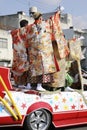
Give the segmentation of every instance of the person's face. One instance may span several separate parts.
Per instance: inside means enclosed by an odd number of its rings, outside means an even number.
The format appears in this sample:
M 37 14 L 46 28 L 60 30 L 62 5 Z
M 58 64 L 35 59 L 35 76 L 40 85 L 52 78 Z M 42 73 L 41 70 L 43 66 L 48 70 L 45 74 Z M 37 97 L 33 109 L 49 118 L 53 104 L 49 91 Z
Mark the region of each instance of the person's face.
M 42 24 L 42 16 L 40 16 L 38 20 L 39 25 L 41 22 Z

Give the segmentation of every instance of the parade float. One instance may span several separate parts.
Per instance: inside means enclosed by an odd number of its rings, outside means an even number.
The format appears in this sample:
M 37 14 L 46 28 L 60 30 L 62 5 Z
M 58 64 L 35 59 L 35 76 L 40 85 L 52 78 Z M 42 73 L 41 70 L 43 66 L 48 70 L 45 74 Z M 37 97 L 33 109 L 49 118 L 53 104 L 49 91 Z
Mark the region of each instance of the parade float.
M 27 130 L 45 130 L 49 129 L 51 124 L 52 124 L 57 128 L 76 125 L 87 124 L 87 92 L 84 88 L 83 77 L 82 77 L 80 61 L 81 56 L 81 52 L 80 48 L 76 47 L 75 48 L 75 43 L 77 47 L 78 39 L 72 38 L 74 39 L 69 40 L 67 45 L 67 43 L 61 30 L 59 22 L 59 15 L 57 11 L 47 22 L 46 20 L 46 26 L 40 26 L 44 29 L 42 31 L 40 28 L 39 33 L 38 33 L 35 26 L 28 25 L 28 26 L 18 29 L 12 31 L 13 42 L 14 46 L 13 53 L 13 64 L 12 69 L 4 67 L 0 67 L 0 127 L 5 127 L 9 126 L 12 127 L 14 126 L 23 127 Z M 74 81 L 74 87 L 70 90 L 64 89 L 64 91 L 61 91 L 61 89 L 56 89 L 53 91 L 45 90 L 47 91 L 39 91 L 26 88 L 19 88 L 12 85 L 10 75 L 11 77 L 11 72 L 15 74 L 14 78 L 15 78 L 16 83 L 21 84 L 20 83 L 24 84 L 28 78 L 27 82 L 29 82 L 34 83 L 32 82 L 38 83 L 36 79 L 41 79 L 40 83 L 47 85 L 49 87 L 56 87 L 56 85 L 60 84 L 59 80 L 60 82 L 61 80 L 61 85 L 65 79 L 64 76 L 65 78 L 66 72 L 67 73 L 71 74 L 69 70 L 70 66 L 66 68 L 66 64 L 65 59 L 67 59 L 67 64 L 70 60 L 70 64 L 73 58 L 77 65 L 80 82 L 80 89 L 76 85 Z M 24 72 L 28 72 L 30 75 L 26 76 Z M 29 51 L 27 54 L 26 51 L 27 46 L 29 49 Z M 52 79 L 51 79 L 53 76 L 54 82 L 51 83 Z M 39 38 L 39 43 L 43 43 L 42 44 L 38 44 L 38 36 Z M 26 58 L 29 53 L 29 60 Z M 59 88 L 63 87 L 65 86 L 59 85 Z M 67 46 L 69 43 L 69 50 Z M 42 78 L 37 77 L 40 75 Z M 50 27 L 48 23 L 50 23 Z M 53 49 L 52 51 L 52 47 L 53 45 Z M 50 29 L 51 26 L 51 31 Z

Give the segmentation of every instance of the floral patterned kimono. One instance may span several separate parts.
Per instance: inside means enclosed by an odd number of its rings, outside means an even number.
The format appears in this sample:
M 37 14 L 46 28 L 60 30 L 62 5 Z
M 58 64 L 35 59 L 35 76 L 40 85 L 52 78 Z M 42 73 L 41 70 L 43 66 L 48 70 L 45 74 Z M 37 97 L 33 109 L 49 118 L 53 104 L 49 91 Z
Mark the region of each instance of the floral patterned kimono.
M 59 12 L 57 12 L 50 18 L 46 21 L 44 21 L 40 24 L 35 24 L 35 23 L 22 28 L 20 28 L 11 32 L 12 35 L 14 48 L 13 47 L 14 53 L 12 70 L 15 75 L 15 81 L 20 84 L 21 83 L 28 83 L 26 82 L 33 83 L 49 83 L 49 86 L 54 87 L 59 87 L 64 85 L 65 77 L 65 59 L 68 55 L 69 54 L 69 50 L 67 46 L 67 43 L 65 39 L 61 28 L 60 21 Z
M 11 33 L 12 35 L 14 48 L 12 49 L 14 50 L 13 65 L 12 69 L 14 74 L 15 74 L 16 80 L 17 83 L 21 83 L 23 79 L 27 79 L 26 83 L 27 82 L 34 83 L 42 83 L 53 82 L 53 73 L 57 72 L 59 70 L 58 66 L 59 67 L 57 63 L 55 63 L 55 59 L 53 51 L 51 36 L 50 27 L 48 22 L 43 21 L 42 24 L 35 24 L 29 25 L 25 27 L 15 30 L 14 29 Z M 23 76 L 26 76 L 26 77 L 27 78 L 23 78 Z M 27 76 L 25 74 L 27 71 Z
M 65 60 L 66 58 L 69 54 L 69 49 L 67 45 L 67 41 L 65 39 L 61 28 L 60 19 L 60 14 L 61 13 L 57 12 L 52 16 L 51 16 L 50 20 L 49 18 L 50 24 L 52 35 L 52 43 L 54 51 L 54 54 L 55 56 L 60 69 L 60 71 L 54 73 L 53 76 L 54 82 L 52 83 L 53 82 L 46 84 L 46 85 L 50 87 L 56 87 L 56 88 L 60 87 L 64 87 L 65 85 L 65 76 L 66 64 L 66 60 Z M 45 85 L 44 83 L 43 86 Z

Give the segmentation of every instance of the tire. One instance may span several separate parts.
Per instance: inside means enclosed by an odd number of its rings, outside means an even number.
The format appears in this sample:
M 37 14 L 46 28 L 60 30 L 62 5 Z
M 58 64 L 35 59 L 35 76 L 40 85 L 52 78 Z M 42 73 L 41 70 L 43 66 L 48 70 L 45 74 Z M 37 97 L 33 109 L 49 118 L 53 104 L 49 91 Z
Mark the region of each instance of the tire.
M 47 111 L 44 109 L 40 109 L 38 110 L 37 110 L 28 115 L 25 120 L 24 127 L 25 130 L 48 130 L 49 126 L 50 127 L 52 119 L 51 121 L 51 114 Z

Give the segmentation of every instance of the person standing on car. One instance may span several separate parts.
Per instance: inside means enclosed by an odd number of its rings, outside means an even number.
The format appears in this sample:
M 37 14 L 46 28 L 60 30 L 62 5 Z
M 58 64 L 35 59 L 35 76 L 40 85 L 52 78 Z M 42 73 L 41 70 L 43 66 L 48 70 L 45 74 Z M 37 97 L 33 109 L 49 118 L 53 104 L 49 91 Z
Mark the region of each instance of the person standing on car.
M 42 22 L 42 14 L 40 12 L 34 11 L 36 12 L 32 12 L 32 16 L 34 19 L 34 23 L 32 24 L 35 24 L 38 29 L 40 26 L 39 26 Z M 35 81 L 38 83 L 32 83 L 31 82 L 31 87 L 37 90 L 44 91 L 46 90 L 43 88 L 41 83 L 39 83 L 37 82 L 39 81 Z M 35 78 L 35 79 L 33 77 L 33 81 L 34 80 L 39 80 L 38 76 L 36 77 Z M 41 29 L 42 28 L 40 28 L 40 29 Z
M 28 77 L 31 81 L 32 79 L 33 81 L 34 82 L 34 80 L 35 79 L 31 77 L 30 71 L 27 71 L 25 72 L 24 73 L 22 76 L 22 78 L 25 74 L 27 77 L 27 81 L 26 88 L 29 89 L 33 89 L 43 91 L 45 91 L 45 89 L 43 89 L 40 83 L 34 83 L 29 83 L 28 81 Z M 37 24 L 35 23 L 40 24 L 42 20 L 42 14 L 41 13 L 37 13 L 34 17 L 35 17 L 35 21 L 34 24 Z M 27 26 L 28 25 L 28 21 L 26 20 L 21 20 L 20 22 L 20 26 L 21 28 Z M 28 52 L 29 50 L 27 46 L 26 51 L 28 60 L 27 58 L 28 62 L 29 60 L 29 53 Z M 30 76 L 31 78 L 31 79 L 29 78 Z

